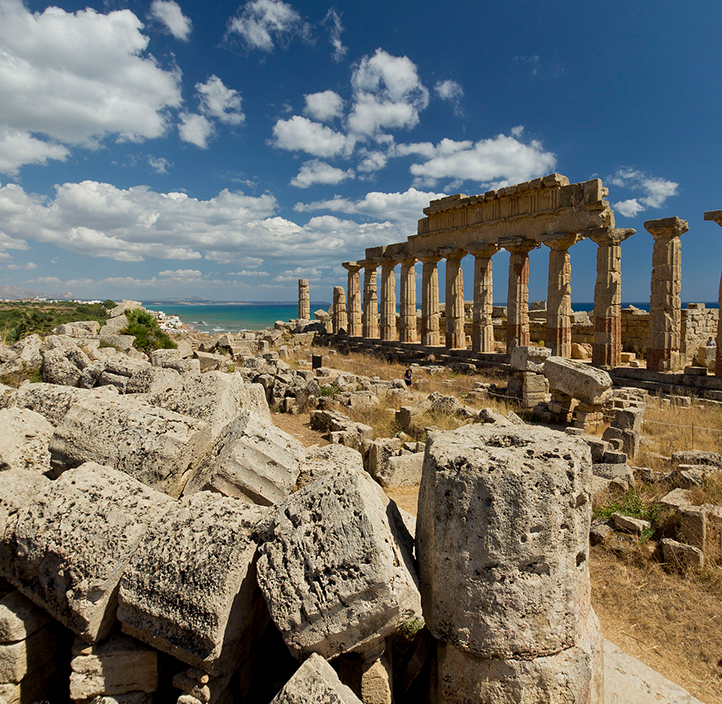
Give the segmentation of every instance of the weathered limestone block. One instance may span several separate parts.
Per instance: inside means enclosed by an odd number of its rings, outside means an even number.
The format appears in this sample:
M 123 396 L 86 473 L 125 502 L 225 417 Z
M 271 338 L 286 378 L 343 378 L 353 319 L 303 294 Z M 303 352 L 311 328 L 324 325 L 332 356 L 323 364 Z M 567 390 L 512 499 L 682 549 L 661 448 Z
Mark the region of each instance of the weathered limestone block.
M 365 650 L 421 611 L 413 561 L 411 539 L 395 506 L 367 473 L 342 468 L 301 489 L 277 507 L 258 561 L 258 579 L 273 619 L 291 652 L 299 659 L 315 652 L 328 659 L 344 652 Z
M 702 465 L 711 468 L 722 469 L 722 455 L 710 451 L 694 450 L 678 451 L 672 454 L 670 464 L 674 467 L 681 465 Z
M 0 565 L 1 573 L 22 592 L 67 627 L 88 642 L 95 642 L 105 637 L 114 625 L 117 586 L 124 568 L 149 524 L 161 518 L 173 501 L 121 472 L 92 463 L 87 464 L 67 472 L 54 482 L 49 482 L 30 504 L 19 510 L 6 529 L 1 545 L 3 558 L 9 551 L 12 557 Z
M 53 332 L 56 335 L 65 335 L 76 338 L 90 338 L 98 335 L 100 330 L 100 322 L 91 320 L 89 321 L 79 321 L 58 325 Z
M 110 372 L 105 369 L 99 374 L 96 384 L 98 387 L 109 386 L 117 389 L 120 394 L 125 394 L 129 378 L 126 376 Z M 80 385 L 85 384 L 85 379 L 81 375 Z
M 306 456 L 300 465 L 300 472 L 297 481 L 297 488 L 302 488 L 308 484 L 338 469 L 363 471 L 363 458 L 360 452 L 352 448 L 337 444 L 330 444 L 322 447 L 314 446 L 306 448 Z
M 597 618 L 592 610 L 576 645 L 556 653 L 529 660 L 519 659 L 481 658 L 442 641 L 438 648 L 437 701 L 446 704 L 553 704 L 604 704 L 603 639 Z
M 202 473 L 190 481 L 184 493 L 189 494 L 204 489 L 214 490 L 226 496 L 230 496 L 263 505 L 273 505 L 284 499 L 294 489 L 300 470 L 300 464 L 306 452 L 301 442 L 281 430 L 265 417 L 248 411 L 241 411 L 239 416 L 228 424 L 218 437 L 207 467 Z
M 53 425 L 58 425 L 72 405 L 82 399 L 93 397 L 102 398 L 117 397 L 117 393 L 113 390 L 107 389 L 96 389 L 92 391 L 46 383 L 34 383 L 25 385 L 18 389 L 9 405 L 21 408 L 27 408 L 42 415 Z
M 385 463 L 381 465 L 377 472 L 372 476 L 384 487 L 389 488 L 398 487 L 415 486 L 419 484 L 421 480 L 424 457 L 424 452 L 417 453 L 407 453 L 396 456 L 389 457 Z
M 93 388 L 97 385 L 101 375 L 105 370 L 105 362 L 96 360 L 91 362 L 90 364 L 83 369 L 80 379 L 78 382 L 78 387 L 85 389 L 89 389 Z
M 7 704 L 25 704 L 39 702 L 47 699 L 49 695 L 67 689 L 67 678 L 63 678 L 56 666 L 50 661 L 42 664 L 30 672 L 18 683 L 12 683 L 0 684 L 0 700 Z
M 182 375 L 180 384 L 157 394 L 153 394 L 147 399 L 151 404 L 205 421 L 209 424 L 213 435 L 217 436 L 227 424 L 238 416 L 243 409 L 271 418 L 263 387 L 259 384 L 247 384 L 238 373 L 209 372 L 201 375 Z
M 108 311 L 108 313 L 111 319 L 119 317 L 124 320 L 123 325 L 127 325 L 127 320 L 125 315 L 127 311 L 134 309 L 143 308 L 142 303 L 141 302 L 127 299 L 124 299 L 113 308 Z
M 366 441 L 370 441 L 374 432 L 370 426 L 352 421 L 348 416 L 337 411 L 325 410 L 311 411 L 310 418 L 311 428 L 326 433 L 331 442 L 342 444 L 357 450 L 364 445 Z
M 37 606 L 15 589 L 0 600 L 0 643 L 10 643 L 24 640 L 50 622 L 51 618 L 47 612 Z
M 379 482 L 379 475 L 385 471 L 389 458 L 401 453 L 403 443 L 400 438 L 377 438 L 370 443 L 368 450 L 367 460 L 369 473 Z
M 587 552 L 591 509 L 591 469 L 589 448 L 583 440 L 543 428 L 526 426 L 504 427 L 473 425 L 433 436 L 427 443 L 419 500 L 416 541 L 425 621 L 434 637 L 481 657 L 536 657 L 550 655 L 575 644 L 587 611 L 590 598 Z
M 270 704 L 362 704 L 360 699 L 346 686 L 342 684 L 333 668 L 321 657 L 315 654 L 311 654 Z
M 42 361 L 42 356 L 41 352 L 44 344 L 40 336 L 34 333 L 13 344 L 10 349 L 18 355 L 18 360 L 27 368 L 32 368 L 36 369 L 41 367 Z
M 549 381 L 550 388 L 591 405 L 597 405 L 603 403 L 612 385 L 612 381 L 608 373 L 573 360 L 557 357 L 549 357 L 544 361 L 543 372 Z
M 195 354 L 200 364 L 200 372 L 205 372 L 218 370 L 225 366 L 229 361 L 228 356 L 224 355 L 207 352 L 203 352 L 199 350 Z
M 146 532 L 123 575 L 120 588 L 118 615 L 123 631 L 184 662 L 212 674 L 225 674 L 236 668 L 254 645 L 254 635 L 262 631 L 266 612 L 257 589 L 254 563 L 257 547 L 255 533 L 258 523 L 265 515 L 264 509 L 207 492 L 200 492 L 184 498 Z
M 106 371 L 113 374 L 130 378 L 135 374 L 152 366 L 146 359 L 142 360 L 136 359 L 127 355 L 119 354 L 109 357 L 105 363 Z
M 129 394 L 150 393 L 151 394 L 163 392 L 170 388 L 174 387 L 180 383 L 180 375 L 177 370 L 169 368 L 161 368 L 149 366 L 138 370 L 128 379 L 125 388 L 125 393 Z
M 542 372 L 544 362 L 552 353 L 551 349 L 547 347 L 529 346 L 521 346 L 513 348 L 510 358 L 510 364 L 513 370 L 517 371 L 534 372 Z
M 0 471 L 12 469 L 25 469 L 41 473 L 47 472 L 50 468 L 50 453 L 48 447 L 50 439 L 53 433 L 53 427 L 43 416 L 30 410 L 21 408 L 0 409 L 0 427 L 3 431 L 0 435 Z
M 91 397 L 74 404 L 57 427 L 49 445 L 53 466 L 62 471 L 89 461 L 107 465 L 124 472 L 153 488 L 175 497 L 180 495 L 188 479 L 198 467 L 210 448 L 210 430 L 207 424 L 194 418 L 129 399 L 104 399 Z
M 697 547 L 681 543 L 669 538 L 665 538 L 661 540 L 663 552 L 664 561 L 675 566 L 685 568 L 700 568 L 704 567 L 705 557 L 703 551 Z
M 62 350 L 58 349 L 51 349 L 44 352 L 43 357 L 43 362 L 41 370 L 44 382 L 67 386 L 76 386 L 81 376 L 81 370 L 68 359 Z
M 124 635 L 114 635 L 100 645 L 88 645 L 79 639 L 74 643 L 72 651 L 70 682 L 70 698 L 74 700 L 86 700 L 99 695 L 118 695 L 133 692 L 153 693 L 158 689 L 158 660 L 156 651 Z
M 46 477 L 31 470 L 15 469 L 0 472 L 0 536 L 10 517 L 33 500 L 34 496 L 42 490 L 50 482 Z M 0 551 L 0 566 L 2 563 L 2 555 Z
M 20 682 L 30 673 L 52 660 L 55 653 L 57 642 L 56 636 L 51 623 L 30 635 L 27 639 L 12 643 L 0 644 L 0 683 L 6 684 L 11 683 L 16 684 Z

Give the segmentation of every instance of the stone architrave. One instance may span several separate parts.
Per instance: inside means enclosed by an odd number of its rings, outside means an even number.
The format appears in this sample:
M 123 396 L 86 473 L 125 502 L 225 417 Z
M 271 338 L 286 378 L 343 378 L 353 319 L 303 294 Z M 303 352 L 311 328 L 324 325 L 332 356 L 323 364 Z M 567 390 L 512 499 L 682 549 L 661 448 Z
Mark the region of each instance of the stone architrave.
M 552 355 L 571 358 L 571 265 L 569 248 L 579 240 L 579 236 L 575 234 L 550 238 L 543 243 L 550 247 L 547 304 L 547 320 L 545 338 L 546 346 L 552 350 Z
M 446 276 L 445 341 L 447 349 L 465 349 L 466 347 L 463 279 L 463 271 L 460 263 L 467 252 L 454 248 L 444 248 L 439 252 L 446 258 Z
M 646 221 L 643 226 L 654 238 L 649 324 L 650 332 L 650 342 L 647 355 L 647 369 L 655 371 L 672 371 L 684 366 L 680 363 L 681 331 L 681 247 L 680 236 L 689 230 L 688 222 L 677 217 Z
M 347 332 L 348 328 L 347 319 L 346 301 L 345 292 L 342 286 L 336 286 L 333 290 L 333 316 L 332 320 L 333 328 L 333 332 L 336 336 L 343 331 Z
M 540 245 L 534 241 L 526 240 L 521 237 L 515 237 L 508 241 L 501 241 L 499 244 L 510 253 L 507 308 L 507 353 L 511 353 L 516 346 L 528 346 L 530 341 L 529 332 L 529 311 L 528 307 L 529 295 L 528 289 L 529 275 L 529 252 Z
M 400 289 L 400 312 L 399 329 L 401 342 L 413 343 L 417 342 L 416 287 L 416 280 L 414 267 L 416 260 L 415 258 L 401 260 Z
M 397 339 L 396 320 L 396 294 L 395 275 L 394 270 L 395 262 L 391 261 L 383 261 L 381 265 L 381 295 L 380 318 L 380 336 L 381 340 L 393 341 Z
M 378 311 L 377 288 L 377 262 L 366 262 L 364 265 L 364 284 L 363 303 L 362 326 L 362 337 L 369 339 L 373 339 L 378 338 Z
M 624 229 L 610 227 L 591 232 L 588 236 L 598 245 L 597 258 L 597 275 L 594 300 L 594 339 L 592 355 L 592 363 L 597 366 L 609 368 L 618 366 L 621 362 L 621 242 L 637 232 L 633 229 Z
M 439 282 L 438 277 L 438 263 L 442 256 L 433 253 L 419 255 L 419 260 L 423 263 L 422 278 L 422 321 L 421 328 L 422 344 L 426 346 L 440 346 Z
M 298 279 L 298 319 L 310 319 L 310 304 L 309 279 Z
M 468 250 L 475 258 L 473 294 L 473 316 L 472 339 L 472 350 L 477 353 L 494 353 L 494 334 L 492 318 L 493 302 L 492 256 L 499 250 L 498 246 L 492 244 L 472 247 Z
M 346 262 L 341 265 L 348 271 L 347 284 L 348 334 L 351 337 L 361 337 L 362 333 L 362 308 L 361 297 L 360 272 L 361 266 L 354 262 Z
M 86 642 L 93 643 L 106 637 L 115 625 L 117 587 L 124 570 L 145 533 L 153 523 L 164 520 L 164 515 L 175 503 L 171 498 L 114 469 L 90 462 L 66 472 L 35 495 L 31 503 L 19 510 L 6 529 L 2 541 L 2 556 L 11 554 L 13 558 L 3 561 L 2 574 L 22 592 Z

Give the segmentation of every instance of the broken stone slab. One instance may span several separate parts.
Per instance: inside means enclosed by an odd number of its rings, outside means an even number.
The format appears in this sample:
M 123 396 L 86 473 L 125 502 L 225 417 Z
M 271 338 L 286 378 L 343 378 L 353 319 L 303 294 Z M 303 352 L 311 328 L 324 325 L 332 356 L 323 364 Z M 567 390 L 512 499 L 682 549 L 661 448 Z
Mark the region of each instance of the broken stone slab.
M 271 702 L 273 704 L 362 704 L 361 700 L 356 696 L 350 688 L 342 684 L 333 668 L 319 655 L 311 654 Z
M 454 415 L 461 405 L 459 400 L 457 397 L 450 395 L 444 395 L 439 392 L 434 392 L 427 397 L 430 404 L 429 412 L 436 413 L 443 415 Z
M 411 618 L 420 615 L 420 600 L 412 555 L 412 541 L 394 504 L 366 472 L 341 468 L 304 487 L 277 506 L 260 551 L 258 578 L 273 620 L 293 655 L 300 660 L 314 651 L 328 659 L 345 652 L 367 650 Z
M 424 452 L 412 453 L 389 457 L 385 463 L 379 469 L 373 477 L 384 487 L 389 488 L 416 486 L 420 484 L 422 473 L 422 469 L 424 458 Z
M 67 387 L 46 383 L 28 383 L 19 388 L 10 402 L 10 406 L 16 406 L 20 408 L 27 408 L 44 416 L 52 425 L 57 426 L 61 421 L 71 406 L 78 401 L 92 396 L 100 398 L 117 397 L 117 393 L 109 389 L 94 389 L 92 392 L 86 389 Z
M 688 506 L 692 504 L 691 496 L 689 490 L 681 488 L 675 488 L 659 500 L 659 503 L 666 508 L 679 509 Z
M 262 385 L 246 383 L 237 372 L 229 374 L 214 371 L 198 375 L 182 375 L 180 384 L 157 394 L 152 394 L 147 398 L 150 404 L 205 421 L 210 425 L 212 434 L 216 437 L 229 422 L 236 418 L 244 410 L 251 411 L 270 419 L 270 412 Z
M 549 381 L 550 389 L 557 391 L 591 405 L 601 405 L 609 395 L 612 384 L 611 376 L 606 372 L 574 360 L 554 356 L 548 358 L 544 361 L 543 372 Z
M 194 418 L 126 398 L 99 398 L 91 396 L 77 402 L 72 406 L 56 429 L 50 443 L 51 461 L 54 468 L 61 472 L 89 461 L 113 467 L 158 490 L 175 497 L 180 495 L 187 481 L 201 464 L 210 449 L 211 436 L 208 424 Z
M 42 474 L 50 470 L 50 453 L 48 447 L 50 439 L 53 433 L 53 426 L 41 415 L 28 409 L 16 408 L 0 409 L 0 427 L 3 431 L 0 435 L 0 471 L 16 469 L 25 469 Z
M 95 642 L 105 637 L 114 626 L 117 586 L 124 568 L 149 524 L 160 519 L 173 502 L 166 496 L 140 483 L 122 472 L 91 462 L 65 473 L 34 496 L 32 502 L 11 518 L 0 543 L 3 557 L 9 553 L 11 557 L 0 564 L 1 573 L 23 593 L 68 628 L 88 642 Z
M 418 506 L 416 550 L 421 576 L 421 589 L 427 626 L 435 638 L 480 657 L 536 657 L 552 654 L 575 644 L 589 606 L 588 542 L 591 513 L 591 468 L 589 448 L 583 440 L 541 427 L 504 427 L 469 425 L 454 431 L 434 434 L 427 442 Z
M 511 367 L 514 371 L 531 372 L 535 372 L 542 373 L 544 361 L 551 356 L 551 349 L 546 347 L 532 346 L 520 346 L 513 349 L 510 358 L 510 363 Z
M 15 589 L 0 600 L 0 642 L 5 644 L 24 640 L 50 622 L 51 618 L 47 612 L 37 606 Z
M 145 533 L 122 577 L 120 588 L 118 615 L 124 632 L 214 676 L 233 671 L 249 653 L 255 642 L 254 636 L 263 630 L 267 613 L 256 584 L 255 569 L 257 523 L 267 514 L 263 508 L 207 492 L 199 492 L 181 500 Z
M 707 476 L 720 470 L 703 465 L 679 465 L 676 469 L 670 473 L 665 477 L 665 481 L 671 486 L 677 488 L 695 488 L 693 487 L 703 488 Z M 708 471 L 710 469 L 714 470 L 712 472 Z
M 22 681 L 27 674 L 41 667 L 52 660 L 55 654 L 57 639 L 52 624 L 48 624 L 30 635 L 27 639 L 12 643 L 0 644 L 0 683 L 11 683 L 16 684 Z
M 300 464 L 306 453 L 301 442 L 278 428 L 264 416 L 247 411 L 241 411 L 239 416 L 227 424 L 216 440 L 214 448 L 207 462 L 207 468 L 189 482 L 184 493 L 190 494 L 203 489 L 213 490 L 225 495 L 267 506 L 275 504 L 284 499 L 294 489 L 300 470 Z
M 633 471 L 627 464 L 613 463 L 596 463 L 592 465 L 592 471 L 593 475 L 599 477 L 610 480 L 621 479 L 626 482 L 632 487 L 636 484 Z
M 363 458 L 360 452 L 352 448 L 337 444 L 330 444 L 322 447 L 314 446 L 306 448 L 306 456 L 299 466 L 300 470 L 296 486 L 299 489 L 324 476 L 338 469 L 343 468 L 350 471 L 352 470 L 363 471 Z
M 49 479 L 31 470 L 9 470 L 0 473 L 0 537 L 4 531 L 9 520 L 22 508 L 32 502 L 36 494 L 40 493 L 49 483 Z M 2 572 L 2 565 L 8 565 L 13 557 L 12 547 L 0 540 L 0 572 Z
M 147 360 L 139 360 L 127 355 L 120 354 L 109 357 L 105 363 L 106 371 L 113 374 L 129 378 L 141 371 L 152 366 Z
M 101 644 L 89 645 L 79 639 L 74 643 L 72 651 L 70 682 L 70 698 L 74 700 L 85 700 L 102 695 L 117 695 L 135 692 L 153 693 L 158 689 L 158 659 L 156 651 L 137 641 L 121 634 L 115 634 Z
M 698 465 L 722 469 L 722 455 L 710 451 L 693 450 L 689 451 L 678 451 L 673 453 L 671 457 L 670 463 L 673 467 L 677 467 L 681 465 Z
M 81 376 L 81 370 L 67 358 L 64 352 L 59 349 L 51 349 L 43 352 L 43 361 L 41 369 L 43 381 L 47 383 L 73 387 L 77 385 Z
M 696 568 L 701 569 L 704 565 L 705 559 L 703 551 L 700 548 L 682 543 L 669 538 L 665 538 L 661 540 L 663 553 L 665 563 L 684 568 Z
M 612 514 L 611 518 L 616 528 L 623 531 L 639 536 L 646 530 L 651 529 L 651 523 L 645 520 L 623 515 L 617 512 Z
M 386 471 L 386 465 L 390 457 L 397 455 L 401 452 L 403 442 L 398 438 L 378 438 L 374 440 L 369 444 L 367 456 L 367 468 L 369 472 L 375 479 L 381 483 L 380 478 L 380 474 Z
M 11 345 L 10 349 L 18 355 L 18 359 L 26 368 L 39 369 L 42 363 L 42 356 L 41 351 L 44 345 L 42 338 L 34 333 Z
M 153 367 L 145 367 L 133 373 L 133 374 L 127 381 L 125 388 L 125 394 L 158 393 L 165 391 L 174 387 L 180 383 L 180 373 L 174 369 Z
M 435 684 L 437 701 L 456 704 L 496 702 L 511 704 L 521 702 L 559 704 L 604 704 L 604 676 L 603 639 L 597 618 L 592 610 L 576 644 L 557 653 L 532 659 L 481 658 L 441 641 L 438 646 L 438 672 Z
M 65 335 L 76 338 L 90 338 L 98 335 L 101 327 L 99 322 L 94 320 L 88 321 L 78 321 L 59 325 L 53 331 L 55 335 Z

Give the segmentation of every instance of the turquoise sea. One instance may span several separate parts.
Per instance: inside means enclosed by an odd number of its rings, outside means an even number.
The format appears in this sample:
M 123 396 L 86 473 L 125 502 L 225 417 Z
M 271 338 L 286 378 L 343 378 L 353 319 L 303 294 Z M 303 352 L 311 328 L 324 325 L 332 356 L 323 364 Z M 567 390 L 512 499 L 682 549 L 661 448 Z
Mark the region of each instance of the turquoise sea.
M 176 305 L 166 304 L 144 304 L 147 309 L 156 311 L 161 310 L 168 315 L 177 315 L 185 323 L 190 325 L 200 332 L 214 333 L 225 332 L 237 332 L 243 330 L 257 330 L 273 326 L 276 321 L 288 321 L 297 317 L 298 307 L 297 302 L 267 302 L 261 303 L 250 302 L 246 303 L 217 303 Z M 572 307 L 576 311 L 593 311 L 593 303 L 574 303 Z M 624 302 L 621 307 L 632 305 L 644 310 L 649 310 L 649 301 L 645 302 Z M 311 312 L 320 309 L 328 310 L 330 302 L 311 302 Z M 718 308 L 717 302 L 705 304 L 709 308 Z

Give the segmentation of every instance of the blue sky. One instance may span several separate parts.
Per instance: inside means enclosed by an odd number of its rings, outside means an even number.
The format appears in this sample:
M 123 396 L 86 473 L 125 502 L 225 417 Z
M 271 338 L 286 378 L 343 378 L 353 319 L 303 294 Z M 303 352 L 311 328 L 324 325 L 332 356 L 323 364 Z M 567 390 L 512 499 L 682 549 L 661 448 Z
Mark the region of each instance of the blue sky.
M 557 171 L 574 182 L 600 177 L 608 188 L 619 226 L 638 229 L 622 246 L 623 300 L 649 299 L 652 238 L 642 227 L 645 220 L 676 215 L 690 221 L 690 231 L 682 237 L 683 300 L 715 301 L 719 289 L 722 229 L 702 219 L 704 210 L 722 209 L 721 46 L 722 3 L 714 0 L 586 3 L 572 2 L 325 2 L 266 0 L 206 3 L 173 0 L 42 3 L 0 0 L 0 285 L 17 284 L 54 294 L 70 291 L 77 297 L 150 298 L 196 296 L 218 300 L 294 300 L 297 278 L 310 278 L 314 301 L 331 300 L 331 286 L 346 283 L 341 261 L 362 258 L 366 247 L 400 241 L 412 234 L 428 200 L 456 192 L 473 194 Z M 586 240 L 572 248 L 573 300 L 593 300 L 596 245 Z M 548 249 L 531 253 L 531 299 L 546 298 Z M 503 251 L 494 257 L 495 300 L 505 300 L 508 256 Z M 473 263 L 465 260 L 465 285 L 470 297 Z

